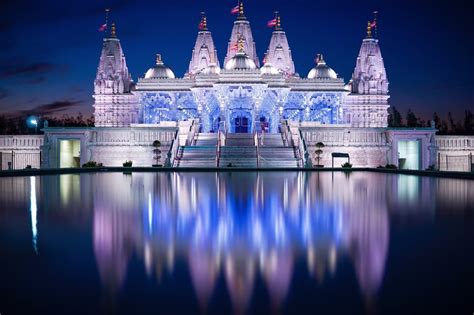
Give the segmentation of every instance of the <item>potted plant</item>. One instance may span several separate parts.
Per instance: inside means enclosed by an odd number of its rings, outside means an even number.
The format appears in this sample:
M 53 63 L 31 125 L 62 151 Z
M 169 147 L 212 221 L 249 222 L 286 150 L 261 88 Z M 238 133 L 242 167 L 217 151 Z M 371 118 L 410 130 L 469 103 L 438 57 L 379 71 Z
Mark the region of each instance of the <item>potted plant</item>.
M 82 165 L 83 168 L 91 168 L 102 167 L 102 164 L 98 164 L 96 161 L 92 161 L 92 160 Z
M 348 162 L 347 162 L 343 164 L 342 163 L 342 168 L 347 169 L 348 169 L 352 168 L 352 164 Z
M 317 142 L 316 145 L 317 150 L 315 150 L 316 157 L 317 163 L 318 164 L 314 167 L 321 168 L 325 166 L 320 164 L 321 156 L 323 152 L 322 147 L 323 149 L 325 145 L 321 142 Z
M 161 143 L 159 140 L 155 140 L 152 145 L 154 147 L 153 151 L 154 155 L 154 160 L 157 162 L 151 166 L 155 167 L 162 167 L 162 165 L 160 163 L 161 155 L 162 151 L 160 150 L 161 144 Z
M 123 167 L 132 167 L 133 163 L 130 159 L 130 161 L 128 160 L 123 163 Z

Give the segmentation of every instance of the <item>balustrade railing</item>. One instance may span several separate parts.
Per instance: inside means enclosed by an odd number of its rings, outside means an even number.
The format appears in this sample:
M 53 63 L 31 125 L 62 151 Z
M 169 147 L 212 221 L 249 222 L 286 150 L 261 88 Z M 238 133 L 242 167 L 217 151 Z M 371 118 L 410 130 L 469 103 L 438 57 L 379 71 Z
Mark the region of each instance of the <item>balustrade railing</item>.
M 43 145 L 44 141 L 44 135 L 27 135 L 21 136 L 23 135 L 17 136 L 12 135 L 10 136 L 0 136 L 0 150 L 39 150 L 42 145 Z
M 176 130 L 174 138 L 171 143 L 170 149 L 169 150 L 167 154 L 166 166 L 169 167 L 174 167 L 175 165 L 175 161 L 177 157 L 179 150 L 179 130 Z

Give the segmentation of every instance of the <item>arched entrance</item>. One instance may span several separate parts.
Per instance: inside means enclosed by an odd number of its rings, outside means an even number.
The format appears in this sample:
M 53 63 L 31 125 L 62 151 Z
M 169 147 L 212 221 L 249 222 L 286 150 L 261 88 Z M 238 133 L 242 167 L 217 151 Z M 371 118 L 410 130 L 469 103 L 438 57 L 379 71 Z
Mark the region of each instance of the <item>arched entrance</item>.
M 251 133 L 252 131 L 252 116 L 249 112 L 243 111 L 238 111 L 233 113 L 232 113 L 230 121 L 231 125 L 231 132 L 236 133 Z

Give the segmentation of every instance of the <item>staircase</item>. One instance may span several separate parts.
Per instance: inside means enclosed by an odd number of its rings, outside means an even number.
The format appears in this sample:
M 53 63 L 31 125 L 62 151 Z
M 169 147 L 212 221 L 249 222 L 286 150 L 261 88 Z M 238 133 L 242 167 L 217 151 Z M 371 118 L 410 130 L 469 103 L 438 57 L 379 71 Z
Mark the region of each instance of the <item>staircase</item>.
M 300 166 L 300 160 L 298 157 L 298 149 L 287 144 L 281 134 L 267 134 L 259 135 L 257 144 L 254 134 L 227 134 L 225 141 L 225 145 L 219 145 L 218 134 L 214 133 L 199 133 L 191 142 L 191 146 L 183 146 L 179 148 L 175 165 L 177 167 L 209 168 L 218 167 L 253 168 L 294 168 Z
M 238 167 L 255 168 L 258 166 L 257 159 L 257 148 L 255 142 L 255 138 L 253 134 L 228 134 L 226 138 L 225 145 L 220 148 L 220 152 L 219 167 Z
M 215 133 L 199 133 L 192 142 L 192 146 L 183 146 L 179 149 L 175 165 L 177 167 L 207 168 L 209 167 L 212 168 L 217 166 L 217 159 L 216 159 L 218 140 L 218 135 Z
M 259 167 L 264 168 L 291 168 L 300 166 L 296 148 L 287 145 L 282 136 L 279 132 L 278 134 L 262 134 L 259 139 Z

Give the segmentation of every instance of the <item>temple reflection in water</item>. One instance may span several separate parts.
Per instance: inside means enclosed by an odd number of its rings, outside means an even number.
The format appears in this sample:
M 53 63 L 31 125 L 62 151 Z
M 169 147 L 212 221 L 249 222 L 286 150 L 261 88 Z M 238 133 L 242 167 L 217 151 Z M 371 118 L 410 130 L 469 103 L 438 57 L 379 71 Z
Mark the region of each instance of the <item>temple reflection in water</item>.
M 115 174 L 95 178 L 98 190 L 94 192 L 94 250 L 103 285 L 111 292 L 119 290 L 126 276 L 128 262 L 133 254 L 140 256 L 148 275 L 160 279 L 164 271 L 172 272 L 177 259 L 187 262 L 199 304 L 204 308 L 209 301 L 219 277 L 224 277 L 234 307 L 237 312 L 244 311 L 249 303 L 256 278 L 261 277 L 266 283 L 273 306 L 278 307 L 284 300 L 289 290 L 296 261 L 304 258 L 310 275 L 320 282 L 329 274 L 337 272 L 338 259 L 348 257 L 353 263 L 362 294 L 369 297 L 375 295 L 382 282 L 389 241 L 389 222 L 384 183 L 369 182 L 364 175 L 290 173 L 283 176 L 279 173 L 259 173 L 183 174 L 173 173 L 154 177 L 136 173 L 127 177 L 128 184 L 124 186 L 123 181 L 113 179 L 125 175 Z M 341 182 L 348 184 L 341 189 Z
M 100 297 L 100 310 L 129 312 L 123 301 L 150 302 L 168 314 L 177 309 L 194 314 L 198 305 L 203 312 L 211 314 L 252 312 L 261 313 L 261 307 L 284 313 L 302 303 L 312 311 L 338 310 L 350 313 L 360 313 L 380 308 L 383 314 L 387 303 L 396 308 L 403 296 L 415 296 L 429 285 L 447 289 L 440 295 L 429 293 L 435 310 L 439 301 L 456 301 L 458 291 L 450 287 L 453 272 L 460 274 L 471 266 L 465 244 L 470 244 L 469 238 L 474 186 L 469 180 L 386 174 L 370 172 L 259 172 L 183 173 L 100 173 L 31 177 L 0 178 L 0 246 L 8 259 L 2 278 L 13 293 L 26 282 L 17 279 L 22 277 L 42 289 L 34 302 L 48 308 L 50 292 L 43 288 L 65 287 L 64 299 L 67 295 L 87 302 L 81 311 L 99 310 L 90 298 L 96 291 Z M 391 290 L 396 292 L 392 299 L 386 299 Z M 26 299 L 30 298 L 27 287 L 23 292 Z M 343 306 L 339 308 L 341 296 L 345 297 Z M 20 261 L 12 269 L 11 261 Z M 163 301 L 171 300 L 163 309 Z M 55 274 L 45 280 L 44 275 Z M 140 294 L 140 299 L 129 292 Z

